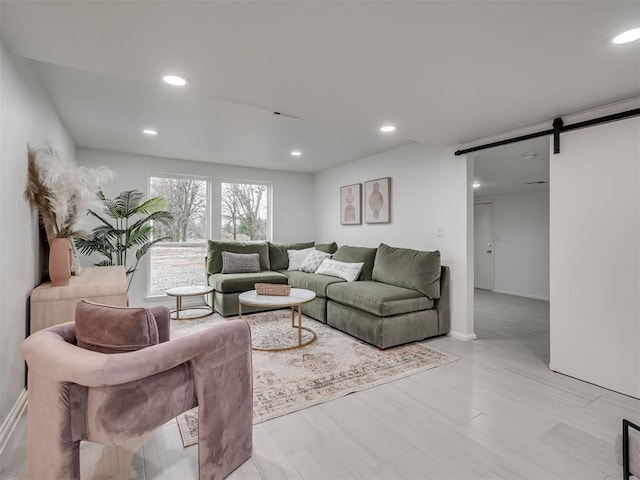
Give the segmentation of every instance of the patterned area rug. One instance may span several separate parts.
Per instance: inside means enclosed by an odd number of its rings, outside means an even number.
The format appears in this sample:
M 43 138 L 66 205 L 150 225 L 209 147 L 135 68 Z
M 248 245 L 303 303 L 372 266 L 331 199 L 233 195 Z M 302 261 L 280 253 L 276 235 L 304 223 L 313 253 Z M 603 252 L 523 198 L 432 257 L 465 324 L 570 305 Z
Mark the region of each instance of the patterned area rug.
M 413 343 L 385 350 L 376 348 L 305 316 L 302 325 L 314 330 L 317 335 L 316 341 L 301 349 L 279 352 L 253 351 L 254 397 L 253 404 L 255 424 L 341 397 L 350 393 L 366 389 L 401 378 L 454 361 L 454 358 L 429 348 L 423 343 Z M 288 309 L 255 314 L 243 317 L 251 325 L 253 346 L 269 347 L 297 343 L 297 329 L 292 329 Z M 216 322 L 225 321 L 218 314 L 199 320 L 172 321 L 172 337 L 196 333 Z M 197 408 L 177 417 L 179 427 L 185 447 L 197 443 L 198 427 Z M 312 337 L 309 332 L 303 331 L 303 341 Z

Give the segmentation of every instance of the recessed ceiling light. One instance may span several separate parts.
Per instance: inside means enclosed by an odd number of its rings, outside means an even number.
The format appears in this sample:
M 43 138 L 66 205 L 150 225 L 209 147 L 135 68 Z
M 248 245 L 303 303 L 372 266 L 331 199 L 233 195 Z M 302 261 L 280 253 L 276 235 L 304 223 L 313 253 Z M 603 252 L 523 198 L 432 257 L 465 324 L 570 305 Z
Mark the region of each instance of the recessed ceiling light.
M 185 86 L 188 82 L 189 81 L 185 78 L 180 76 L 174 75 L 167 75 L 163 76 L 163 81 L 168 84 L 174 86 Z
M 154 129 L 143 129 L 142 132 L 147 135 L 153 136 L 158 135 L 158 131 Z
M 640 39 L 640 28 L 635 28 L 621 33 L 612 39 L 612 43 L 617 44 L 624 44 L 632 42 Z
M 384 133 L 388 133 L 393 132 L 396 130 L 396 127 L 392 125 L 385 125 L 381 127 L 380 126 L 380 131 Z
M 291 156 L 298 157 L 300 157 L 302 154 L 302 152 L 297 150 L 293 150 L 295 151 L 291 151 Z
M 482 185 L 478 182 L 475 182 L 472 184 L 473 188 L 478 188 Z

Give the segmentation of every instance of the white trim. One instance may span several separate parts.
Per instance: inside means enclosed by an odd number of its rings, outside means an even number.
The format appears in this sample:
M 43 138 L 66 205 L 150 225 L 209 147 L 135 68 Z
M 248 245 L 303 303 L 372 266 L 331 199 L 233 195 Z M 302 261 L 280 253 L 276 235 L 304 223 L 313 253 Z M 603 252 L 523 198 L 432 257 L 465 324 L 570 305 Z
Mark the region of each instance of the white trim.
M 470 334 L 465 334 L 455 331 L 449 331 L 449 336 L 456 339 L 464 341 L 469 341 L 476 340 L 478 336 L 474 333 Z
M 509 295 L 522 297 L 535 299 L 540 300 L 550 301 L 550 297 L 546 296 L 537 295 L 518 292 L 509 291 L 501 290 L 494 289 L 493 292 L 496 293 L 505 294 Z
M 0 455 L 1 455 L 17 425 L 19 420 L 23 414 L 27 404 L 27 390 L 23 389 L 16 402 L 0 427 Z

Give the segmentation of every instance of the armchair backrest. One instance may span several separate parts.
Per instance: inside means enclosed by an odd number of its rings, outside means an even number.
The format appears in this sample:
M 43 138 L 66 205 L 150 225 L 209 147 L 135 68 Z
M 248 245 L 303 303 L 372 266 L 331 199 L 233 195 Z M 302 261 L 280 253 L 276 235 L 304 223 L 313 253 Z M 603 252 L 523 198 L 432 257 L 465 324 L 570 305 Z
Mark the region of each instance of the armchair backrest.
M 79 479 L 79 442 L 85 439 L 106 444 L 115 444 L 141 435 L 162 425 L 175 416 L 198 405 L 199 409 L 200 448 L 208 454 L 199 455 L 200 478 L 223 478 L 251 455 L 252 438 L 252 386 L 250 329 L 244 320 L 236 320 L 219 323 L 204 331 L 126 353 L 106 354 L 77 347 L 75 322 L 61 324 L 35 333 L 23 342 L 22 353 L 29 366 L 28 383 L 28 479 Z

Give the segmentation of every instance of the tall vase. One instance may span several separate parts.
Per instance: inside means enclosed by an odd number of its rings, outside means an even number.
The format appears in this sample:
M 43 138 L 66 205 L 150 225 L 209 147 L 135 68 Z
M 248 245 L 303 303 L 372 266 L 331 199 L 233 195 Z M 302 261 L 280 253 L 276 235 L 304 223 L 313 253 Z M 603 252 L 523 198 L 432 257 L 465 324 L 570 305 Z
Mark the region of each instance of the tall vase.
M 69 238 L 54 238 L 50 246 L 49 261 L 49 273 L 52 285 L 53 286 L 64 286 L 68 285 L 71 277 L 72 255 L 72 247 Z

